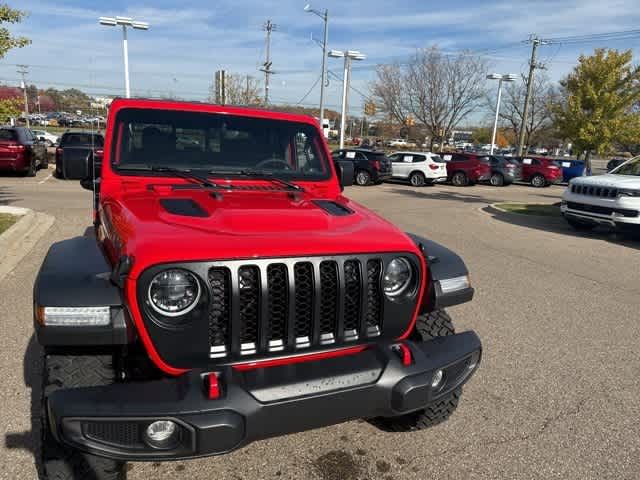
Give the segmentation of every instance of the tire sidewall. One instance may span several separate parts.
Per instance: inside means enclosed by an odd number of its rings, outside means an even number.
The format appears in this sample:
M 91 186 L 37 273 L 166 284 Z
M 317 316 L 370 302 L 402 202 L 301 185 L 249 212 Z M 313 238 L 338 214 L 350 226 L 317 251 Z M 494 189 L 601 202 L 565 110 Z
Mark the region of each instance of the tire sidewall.
M 416 187 L 420 187 L 425 185 L 425 175 L 419 172 L 415 172 L 410 175 L 409 181 L 412 186 Z
M 452 182 L 454 186 L 466 186 L 468 182 L 467 181 L 467 177 L 465 173 L 463 172 L 455 172 L 452 178 Z
M 369 173 L 363 170 L 361 170 L 356 173 L 356 184 L 360 186 L 365 186 L 369 185 L 371 181 L 371 177 Z
M 531 179 L 531 183 L 533 187 L 537 188 L 541 188 L 545 186 L 546 184 L 546 179 L 541 175 L 537 174 Z
M 498 173 L 493 173 L 490 179 L 490 184 L 493 186 L 503 186 L 504 184 L 504 177 L 502 174 Z

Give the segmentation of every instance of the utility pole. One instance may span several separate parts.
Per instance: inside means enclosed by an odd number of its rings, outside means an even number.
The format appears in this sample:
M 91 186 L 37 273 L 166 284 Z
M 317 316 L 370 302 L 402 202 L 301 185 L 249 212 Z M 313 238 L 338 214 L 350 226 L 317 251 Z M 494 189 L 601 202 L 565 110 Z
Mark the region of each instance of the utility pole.
M 30 128 L 29 114 L 28 103 L 27 86 L 26 79 L 26 75 L 28 72 L 28 65 L 18 65 L 17 73 L 21 74 L 22 80 L 22 85 L 24 97 L 24 110 L 27 128 Z
M 543 40 L 532 34 L 527 42 L 532 44 L 532 50 L 530 62 L 530 66 L 527 84 L 527 90 L 523 112 L 520 131 L 518 147 L 518 155 L 519 157 L 523 156 L 527 119 L 528 121 L 530 99 L 533 89 L 534 73 L 536 68 L 542 68 L 542 66 L 536 63 L 536 59 L 537 49 L 539 45 L 545 45 L 550 43 L 549 41 Z
M 249 95 L 249 90 L 250 76 L 248 75 L 246 75 L 246 84 L 245 97 L 245 101 L 246 105 L 248 105 L 250 104 Z
M 274 73 L 271 69 L 272 64 L 271 59 L 270 51 L 271 47 L 271 33 L 277 29 L 277 26 L 270 21 L 272 20 L 267 20 L 262 29 L 266 32 L 266 58 L 262 68 L 259 70 L 265 73 L 265 100 L 264 98 L 265 105 L 269 105 L 269 85 L 270 75 Z

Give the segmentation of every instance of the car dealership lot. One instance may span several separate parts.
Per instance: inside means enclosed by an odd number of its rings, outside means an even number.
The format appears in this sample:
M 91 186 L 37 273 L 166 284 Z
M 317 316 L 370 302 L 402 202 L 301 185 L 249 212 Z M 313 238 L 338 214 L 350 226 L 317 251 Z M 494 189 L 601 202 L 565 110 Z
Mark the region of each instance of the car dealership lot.
M 558 203 L 563 186 L 535 189 L 526 186 L 457 188 L 446 185 L 416 189 L 400 182 L 364 188 L 350 187 L 346 193 L 405 229 L 438 241 L 464 256 L 477 292 L 473 302 L 450 310 L 458 330 L 474 328 L 482 338 L 485 350 L 482 366 L 467 388 L 456 415 L 447 423 L 430 430 L 408 434 L 382 433 L 364 422 L 355 422 L 256 443 L 229 456 L 163 464 L 133 464 L 129 478 L 255 479 L 272 478 L 318 479 L 533 478 L 637 478 L 640 471 L 640 361 L 638 312 L 640 305 L 638 274 L 640 243 L 605 233 L 576 234 L 560 219 L 540 220 L 484 211 L 486 205 L 501 201 Z M 38 425 L 31 417 L 33 392 L 39 392 L 38 350 L 32 339 L 31 294 L 32 282 L 50 242 L 81 234 L 91 221 L 91 194 L 81 189 L 77 182 L 49 178 L 50 171 L 42 170 L 34 179 L 0 175 L 0 203 L 27 207 L 56 216 L 56 223 L 20 266 L 0 284 L 0 318 L 3 324 L 1 419 L 6 434 L 0 464 L 0 478 L 36 478 L 32 449 Z

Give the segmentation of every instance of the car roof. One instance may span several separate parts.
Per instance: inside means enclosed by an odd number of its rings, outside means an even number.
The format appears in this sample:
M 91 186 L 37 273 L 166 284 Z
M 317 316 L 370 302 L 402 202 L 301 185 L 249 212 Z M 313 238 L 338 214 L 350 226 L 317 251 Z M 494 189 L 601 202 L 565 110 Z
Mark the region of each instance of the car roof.
M 417 151 L 406 151 L 403 150 L 399 151 L 395 151 L 391 153 L 391 155 L 396 154 L 400 154 L 419 155 L 438 155 L 436 154 L 431 152 Z
M 162 109 L 211 113 L 218 113 L 279 120 L 311 124 L 319 128 L 321 127 L 314 117 L 308 115 L 285 112 L 256 107 L 226 105 L 222 105 L 193 101 L 167 100 L 140 98 L 124 98 L 120 97 L 113 100 L 110 107 L 110 115 L 123 108 L 158 109 Z

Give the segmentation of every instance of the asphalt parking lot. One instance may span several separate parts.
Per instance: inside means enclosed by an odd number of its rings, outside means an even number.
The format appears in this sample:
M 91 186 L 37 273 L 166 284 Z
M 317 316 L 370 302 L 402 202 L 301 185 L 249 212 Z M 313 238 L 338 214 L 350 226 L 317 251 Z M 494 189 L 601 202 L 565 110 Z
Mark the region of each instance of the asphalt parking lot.
M 358 421 L 256 443 L 227 456 L 185 462 L 131 464 L 131 479 L 367 479 L 532 479 L 640 479 L 640 321 L 640 243 L 603 232 L 576 234 L 560 219 L 542 220 L 484 211 L 488 204 L 501 201 L 553 203 L 559 201 L 563 186 L 535 189 L 525 186 L 455 188 L 451 186 L 416 188 L 398 183 L 366 188 L 349 187 L 347 194 L 403 228 L 447 245 L 466 259 L 477 294 L 473 302 L 450 310 L 458 330 L 475 329 L 483 340 L 485 351 L 482 366 L 466 388 L 458 410 L 449 422 L 427 431 L 397 434 L 380 432 L 366 422 Z M 50 171 L 42 171 L 34 178 L 0 176 L 0 204 L 28 207 L 55 216 L 55 224 L 15 270 L 0 283 L 0 321 L 2 325 L 0 416 L 4 437 L 0 462 L 0 479 L 36 478 L 34 452 L 38 428 L 30 413 L 37 410 L 39 352 L 32 338 L 31 285 L 50 243 L 82 233 L 91 220 L 91 196 L 75 182 L 63 182 L 50 177 Z

